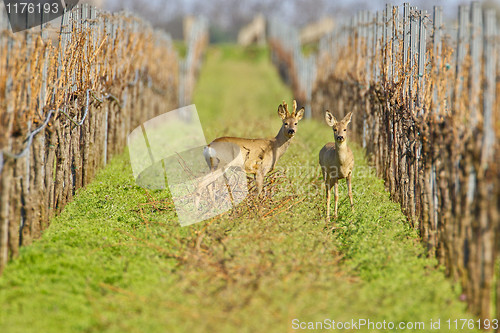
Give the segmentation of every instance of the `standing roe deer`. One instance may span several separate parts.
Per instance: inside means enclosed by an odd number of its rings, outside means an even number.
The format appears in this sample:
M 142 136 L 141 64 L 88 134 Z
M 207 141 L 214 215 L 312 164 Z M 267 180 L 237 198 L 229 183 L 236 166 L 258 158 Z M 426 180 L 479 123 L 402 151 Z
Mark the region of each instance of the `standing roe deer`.
M 269 171 L 273 170 L 280 157 L 285 153 L 297 131 L 297 127 L 298 121 L 302 119 L 304 114 L 304 107 L 297 111 L 297 104 L 295 100 L 293 102 L 293 113 L 289 112 L 287 104 L 283 100 L 283 105 L 279 105 L 278 110 L 278 114 L 282 120 L 282 125 L 280 130 L 276 137 L 269 139 L 249 139 L 234 137 L 223 137 L 215 139 L 208 145 L 204 148 L 204 156 L 209 168 L 213 171 L 229 164 L 240 156 L 239 166 L 247 172 L 254 175 L 257 187 L 257 193 L 260 194 L 263 188 L 264 177 Z
M 335 143 L 331 142 L 327 143 L 321 150 L 319 154 L 319 162 L 322 169 L 325 182 L 327 203 L 327 222 L 330 218 L 330 206 L 331 192 L 332 184 L 334 187 L 334 199 L 335 203 L 334 218 L 337 218 L 338 204 L 338 180 L 345 178 L 347 183 L 350 202 L 352 211 L 354 212 L 354 208 L 352 194 L 351 179 L 352 171 L 354 164 L 354 157 L 352 151 L 347 145 L 347 127 L 351 120 L 352 112 L 347 114 L 339 123 L 334 116 L 327 110 L 325 115 L 325 119 L 328 125 L 333 128 Z

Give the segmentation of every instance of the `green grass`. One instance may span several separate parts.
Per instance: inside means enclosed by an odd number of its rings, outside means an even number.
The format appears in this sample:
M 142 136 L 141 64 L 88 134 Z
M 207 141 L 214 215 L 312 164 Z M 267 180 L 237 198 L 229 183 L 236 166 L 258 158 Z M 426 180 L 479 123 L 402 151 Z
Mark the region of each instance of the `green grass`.
M 307 56 L 317 54 L 318 52 L 319 46 L 319 42 L 315 42 L 313 43 L 303 44 L 302 43 L 301 48 L 303 55 Z
M 324 192 L 321 186 L 317 156 L 322 145 L 332 138 L 331 130 L 324 124 L 312 121 L 301 121 L 297 135 L 274 175 L 274 195 L 257 205 L 252 197 L 233 211 L 209 221 L 182 228 L 178 225 L 169 193 L 165 191 L 147 192 L 134 184 L 127 154 L 116 157 L 53 221 L 40 240 L 22 249 L 19 257 L 9 265 L 0 280 L 0 332 L 293 332 L 292 321 L 354 320 L 424 322 L 428 332 L 430 320 L 441 319 L 441 329 L 447 319 L 469 318 L 458 298 L 459 290 L 446 279 L 434 260 L 426 258 L 415 231 L 408 227 L 398 205 L 390 201 L 382 182 L 366 164 L 362 150 L 353 145 L 356 161 L 353 189 L 356 213 L 351 213 L 347 198 L 345 182 L 341 182 L 341 197 L 337 229 L 333 232 L 325 228 Z M 195 101 L 208 142 L 220 135 L 237 135 L 249 137 L 274 136 L 280 127 L 276 106 L 284 99 L 291 103 L 291 92 L 280 82 L 263 49 L 246 51 L 227 44 L 210 50 L 195 92 Z
M 173 40 L 173 43 L 174 47 L 178 54 L 181 59 L 185 58 L 187 54 L 187 46 L 184 40 Z

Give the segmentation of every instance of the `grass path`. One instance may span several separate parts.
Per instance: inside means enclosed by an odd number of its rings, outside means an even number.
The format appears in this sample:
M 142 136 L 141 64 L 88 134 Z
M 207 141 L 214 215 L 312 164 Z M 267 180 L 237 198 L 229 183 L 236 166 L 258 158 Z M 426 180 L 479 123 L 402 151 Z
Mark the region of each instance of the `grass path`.
M 169 194 L 165 191 L 147 192 L 135 185 L 126 153 L 113 159 L 89 186 L 81 191 L 37 242 L 22 249 L 19 257 L 9 265 L 0 280 L 0 332 L 294 332 L 294 318 L 303 322 L 324 320 L 349 321 L 361 318 L 372 321 L 423 322 L 426 327 L 418 332 L 430 331 L 430 320 L 441 319 L 441 329 L 449 331 L 444 320 L 466 318 L 464 304 L 458 301 L 458 292 L 435 266 L 435 261 L 425 257 L 415 232 L 408 228 L 397 204 L 390 201 L 382 182 L 365 163 L 361 149 L 355 149 L 356 165 L 353 186 L 356 213 L 350 213 L 344 182 L 340 190 L 342 196 L 337 230 L 333 233 L 324 229 L 323 194 L 317 161 L 318 149 L 333 136 L 326 125 L 311 121 L 302 121 L 297 135 L 273 177 L 275 194 L 256 211 L 251 199 L 232 212 L 210 221 L 183 228 L 178 225 Z M 195 100 L 208 142 L 218 135 L 238 135 L 250 137 L 275 136 L 280 126 L 276 107 L 284 99 L 291 101 L 290 89 L 282 85 L 264 50 L 245 51 L 232 46 L 221 46 L 210 50 L 195 93 Z

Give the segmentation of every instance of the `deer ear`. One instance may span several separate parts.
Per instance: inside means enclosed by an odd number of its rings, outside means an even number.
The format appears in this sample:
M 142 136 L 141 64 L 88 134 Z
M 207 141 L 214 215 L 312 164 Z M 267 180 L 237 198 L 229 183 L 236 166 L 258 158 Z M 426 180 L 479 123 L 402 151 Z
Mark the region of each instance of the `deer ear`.
M 331 127 L 335 126 L 337 123 L 337 121 L 335 117 L 327 110 L 326 109 L 325 115 L 325 119 L 327 124 Z
M 298 110 L 295 116 L 295 118 L 298 122 L 299 121 L 303 118 L 305 109 L 304 108 L 303 106 L 299 111 Z
M 348 124 L 351 122 L 352 114 L 352 112 L 349 112 L 344 118 L 342 121 L 343 123 L 347 125 Z
M 284 109 L 282 105 L 279 105 L 278 110 L 278 115 L 282 118 L 280 119 L 285 120 L 287 117 L 287 113 L 285 109 Z

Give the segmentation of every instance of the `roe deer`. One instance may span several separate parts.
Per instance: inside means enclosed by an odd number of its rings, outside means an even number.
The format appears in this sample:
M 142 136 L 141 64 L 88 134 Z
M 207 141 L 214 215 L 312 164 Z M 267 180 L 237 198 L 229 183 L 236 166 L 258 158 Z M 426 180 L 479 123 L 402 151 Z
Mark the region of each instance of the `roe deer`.
M 204 157 L 209 167 L 212 171 L 229 164 L 237 158 L 240 158 L 239 166 L 248 173 L 254 174 L 257 187 L 257 193 L 260 194 L 263 188 L 264 177 L 269 171 L 273 170 L 280 157 L 285 153 L 297 131 L 297 127 L 298 121 L 302 119 L 304 114 L 304 107 L 297 111 L 297 104 L 295 100 L 293 102 L 293 113 L 289 112 L 287 104 L 283 100 L 283 105 L 279 105 L 278 110 L 278 114 L 282 120 L 282 126 L 276 137 L 269 139 L 249 139 L 234 137 L 223 137 L 215 139 L 208 145 L 204 148 Z
M 347 183 L 349 197 L 352 211 L 354 212 L 354 208 L 352 194 L 351 179 L 352 171 L 354 164 L 354 157 L 352 151 L 347 145 L 347 127 L 351 120 L 352 112 L 348 113 L 340 122 L 327 110 L 325 115 L 325 119 L 328 125 L 333 128 L 335 143 L 331 142 L 327 143 L 321 150 L 319 154 L 319 162 L 322 169 L 325 182 L 327 205 L 327 222 L 330 218 L 330 206 L 331 192 L 332 184 L 334 187 L 334 199 L 335 203 L 334 218 L 337 218 L 338 204 L 338 180 L 345 178 Z

